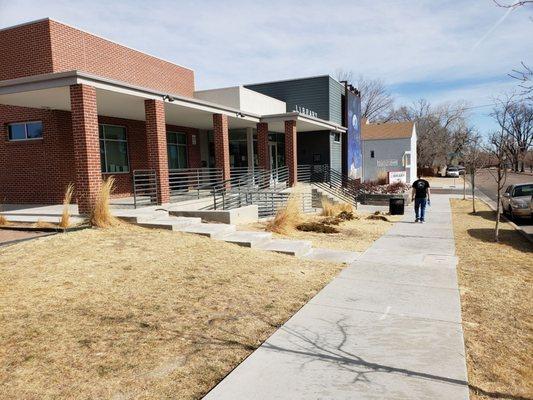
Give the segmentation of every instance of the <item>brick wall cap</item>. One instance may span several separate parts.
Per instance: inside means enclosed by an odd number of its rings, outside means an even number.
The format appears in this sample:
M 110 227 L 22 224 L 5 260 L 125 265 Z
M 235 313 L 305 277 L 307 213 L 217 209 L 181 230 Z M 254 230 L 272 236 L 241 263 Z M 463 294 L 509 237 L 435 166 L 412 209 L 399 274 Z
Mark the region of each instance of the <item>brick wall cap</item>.
M 2 28 L 0 28 L 0 32 L 24 26 L 36 24 L 46 21 L 57 23 L 71 28 L 84 33 L 101 39 L 117 45 L 154 58 L 172 65 L 180 67 L 194 72 L 194 69 L 165 59 L 160 57 L 155 56 L 151 54 L 134 48 L 104 37 L 69 24 L 59 20 L 48 17 L 38 19 Z

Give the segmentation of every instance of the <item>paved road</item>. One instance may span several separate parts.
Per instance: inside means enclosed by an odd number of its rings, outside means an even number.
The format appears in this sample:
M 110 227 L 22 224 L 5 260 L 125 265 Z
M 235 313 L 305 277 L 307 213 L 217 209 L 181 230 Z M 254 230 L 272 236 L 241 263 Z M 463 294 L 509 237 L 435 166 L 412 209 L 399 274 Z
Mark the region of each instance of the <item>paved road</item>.
M 206 396 L 204 400 L 343 400 L 362 399 L 401 400 L 428 399 L 465 400 L 469 397 L 462 330 L 460 301 L 456 275 L 456 262 L 449 196 L 434 194 L 426 225 L 414 223 L 413 207 L 408 207 L 406 216 L 379 239 L 356 261 L 345 269 Z
M 476 176 L 476 187 L 484 193 L 493 200 L 496 201 L 497 197 L 497 187 L 496 182 L 490 172 L 486 170 L 481 170 Z M 507 177 L 506 184 L 504 190 L 508 185 L 520 183 L 533 183 L 533 174 L 519 174 L 510 172 Z M 520 220 L 518 221 L 513 221 L 519 225 L 533 225 L 533 220 Z

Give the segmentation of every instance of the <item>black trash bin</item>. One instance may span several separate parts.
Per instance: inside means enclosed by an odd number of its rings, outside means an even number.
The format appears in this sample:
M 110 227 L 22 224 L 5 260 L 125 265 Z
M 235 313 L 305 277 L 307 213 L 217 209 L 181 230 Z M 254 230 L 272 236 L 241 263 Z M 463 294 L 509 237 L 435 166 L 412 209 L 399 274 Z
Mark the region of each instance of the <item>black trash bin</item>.
M 389 203 L 389 211 L 390 215 L 404 215 L 405 201 L 404 197 L 400 196 L 395 196 L 390 198 Z

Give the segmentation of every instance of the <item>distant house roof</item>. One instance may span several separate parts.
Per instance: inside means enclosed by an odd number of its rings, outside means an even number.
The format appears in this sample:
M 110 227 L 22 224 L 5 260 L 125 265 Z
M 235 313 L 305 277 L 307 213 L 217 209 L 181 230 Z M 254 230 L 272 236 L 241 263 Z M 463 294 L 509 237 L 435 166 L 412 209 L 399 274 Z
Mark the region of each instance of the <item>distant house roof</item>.
M 381 123 L 366 123 L 363 119 L 362 124 L 362 140 L 374 140 L 395 139 L 408 138 L 412 137 L 414 122 L 403 122 Z

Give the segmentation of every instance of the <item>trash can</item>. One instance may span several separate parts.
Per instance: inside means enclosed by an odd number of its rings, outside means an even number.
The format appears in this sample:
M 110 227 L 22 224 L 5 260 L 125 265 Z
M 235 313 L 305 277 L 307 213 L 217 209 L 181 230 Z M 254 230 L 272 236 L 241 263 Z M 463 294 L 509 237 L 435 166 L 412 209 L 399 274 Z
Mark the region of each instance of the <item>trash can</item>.
M 404 215 L 405 201 L 405 200 L 403 196 L 394 196 L 389 199 L 389 211 L 390 215 Z

